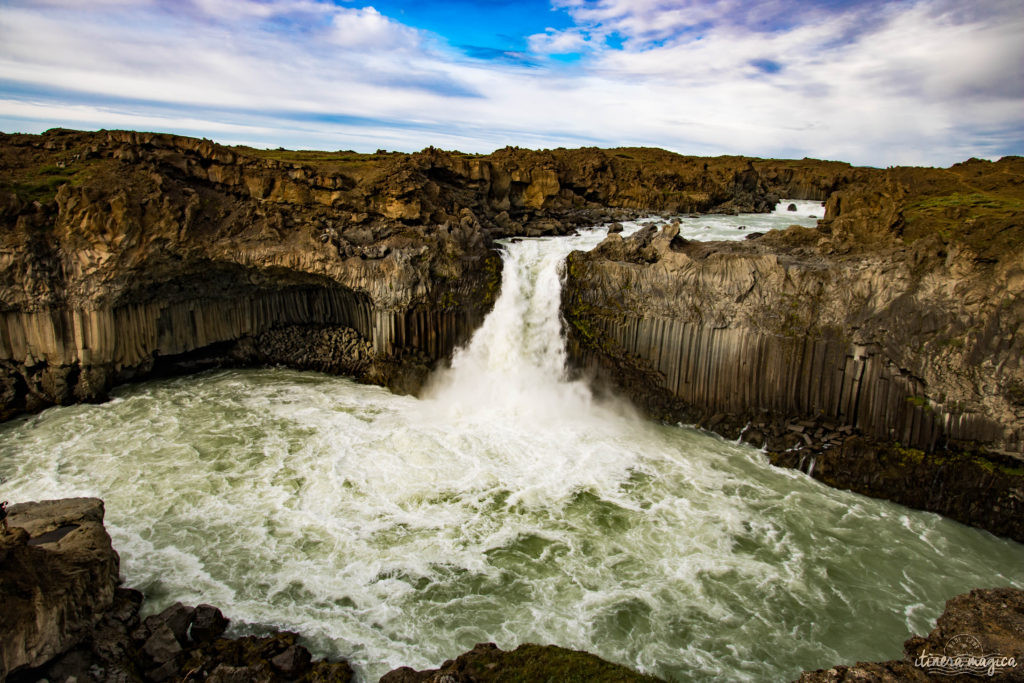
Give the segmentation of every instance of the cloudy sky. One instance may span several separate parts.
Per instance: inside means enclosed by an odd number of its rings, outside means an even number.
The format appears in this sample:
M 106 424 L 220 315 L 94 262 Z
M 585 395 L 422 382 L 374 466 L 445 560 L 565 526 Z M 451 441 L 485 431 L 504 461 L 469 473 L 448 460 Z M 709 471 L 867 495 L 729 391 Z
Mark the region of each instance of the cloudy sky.
M 206 137 L 225 143 L 297 148 L 413 151 L 428 146 L 482 153 L 501 147 L 656 146 L 684 153 L 829 158 L 880 166 L 899 164 L 946 165 L 966 158 L 1024 154 L 1024 9 L 1020 0 L 909 0 L 905 2 L 831 0 L 453 0 L 0 0 L 0 131 L 38 132 L 51 127 L 149 129 Z

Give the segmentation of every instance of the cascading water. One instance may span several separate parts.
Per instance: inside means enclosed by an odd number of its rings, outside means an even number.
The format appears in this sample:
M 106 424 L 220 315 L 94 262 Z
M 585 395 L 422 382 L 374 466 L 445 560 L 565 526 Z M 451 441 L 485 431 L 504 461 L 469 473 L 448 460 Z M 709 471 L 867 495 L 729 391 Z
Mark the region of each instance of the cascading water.
M 595 246 L 605 231 L 590 231 L 575 237 L 518 241 L 505 246 L 501 293 L 493 309 L 467 347 L 457 352 L 449 369 L 436 374 L 424 393 L 426 411 L 440 411 L 439 419 L 497 420 L 531 431 L 539 423 L 569 427 L 594 418 L 590 391 L 583 383 L 565 381 L 566 353 L 559 312 L 561 291 L 560 266 L 570 250 Z
M 801 670 L 847 661 L 896 658 L 908 632 L 926 632 L 947 598 L 976 586 L 1024 585 L 1024 547 L 932 515 L 824 487 L 799 472 L 771 468 L 757 450 L 698 432 L 643 421 L 621 406 L 595 402 L 584 384 L 566 381 L 558 312 L 558 264 L 569 249 L 592 247 L 605 233 L 597 229 L 578 237 L 523 241 L 507 245 L 502 293 L 481 329 L 418 400 L 333 377 L 280 369 L 218 372 L 121 388 L 109 403 L 56 408 L 0 427 L 0 468 L 4 497 L 15 501 L 79 495 L 102 496 L 127 583 L 145 590 L 152 610 L 176 600 L 220 605 L 243 633 L 271 626 L 303 632 L 316 654 L 348 657 L 366 681 L 398 665 L 427 668 L 487 640 L 508 648 L 527 641 L 574 647 L 665 677 L 687 680 L 790 680 Z M 703 218 L 683 224 L 685 237 L 743 238 L 745 231 L 795 223 L 786 215 Z

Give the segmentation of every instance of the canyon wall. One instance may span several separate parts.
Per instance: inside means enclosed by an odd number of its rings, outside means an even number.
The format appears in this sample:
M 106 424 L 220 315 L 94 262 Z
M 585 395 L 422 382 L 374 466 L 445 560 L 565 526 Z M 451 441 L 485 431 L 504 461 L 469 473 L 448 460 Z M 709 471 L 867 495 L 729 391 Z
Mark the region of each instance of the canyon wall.
M 500 262 L 472 215 L 451 216 L 435 224 L 400 223 L 381 215 L 352 217 L 350 203 L 362 206 L 375 198 L 357 197 L 356 181 L 344 174 L 320 175 L 311 168 L 244 156 L 206 141 L 129 133 L 85 134 L 58 132 L 49 135 L 8 137 L 3 147 L 7 192 L 0 192 L 0 217 L 5 225 L 0 255 L 0 419 L 50 404 L 101 399 L 115 383 L 160 373 L 228 364 L 278 363 L 342 373 L 404 391 L 415 391 L 433 363 L 446 357 L 483 319 L 500 287 Z
M 682 240 L 673 224 L 649 228 L 626 239 L 614 233 L 590 254 L 572 253 L 567 262 L 563 303 L 574 364 L 626 392 L 657 418 L 697 423 L 774 451 L 776 463 L 801 467 L 831 484 L 905 501 L 1024 540 L 1024 370 L 1024 204 L 1018 199 L 1024 179 L 1024 160 L 1014 157 L 997 163 L 974 161 L 945 170 L 899 169 L 869 173 L 829 196 L 826 217 L 816 230 L 794 227 L 740 243 L 699 243 Z M 973 490 L 957 493 L 957 482 L 922 502 L 914 490 L 943 488 L 919 480 L 918 462 L 941 453 L 923 472 L 954 474 Z M 865 468 L 862 460 L 899 455 Z
M 866 169 L 838 162 L 686 157 L 655 149 L 500 150 L 486 157 L 430 149 L 414 154 L 257 150 L 174 136 L 118 131 L 87 133 L 54 129 L 42 135 L 0 135 L 0 420 L 55 404 L 102 400 L 117 382 L 228 365 L 280 364 L 337 373 L 411 393 L 480 324 L 499 292 L 501 265 L 494 238 L 568 233 L 578 226 L 654 213 L 765 211 L 783 196 L 827 201 L 826 216 L 817 230 L 793 228 L 738 244 L 684 243 L 670 226 L 625 240 L 614 234 L 592 254 L 569 257 L 564 302 L 573 362 L 627 393 L 657 417 L 697 423 L 768 448 L 777 464 L 799 467 L 830 483 L 971 519 L 980 494 L 912 497 L 909 479 L 938 468 L 999 493 L 987 507 L 988 529 L 1024 504 L 1024 488 L 1015 483 L 1024 444 L 1024 376 L 1022 372 L 1024 161 L 1011 157 L 996 163 L 972 160 L 948 169 Z M 865 453 L 883 453 L 890 465 L 864 465 Z
M 837 162 L 755 160 L 737 157 L 695 158 L 652 149 L 500 150 L 486 157 L 429 149 L 416 154 L 303 152 L 226 147 L 193 138 L 120 131 L 90 133 L 56 130 L 40 135 L 0 135 L 0 420 L 49 405 L 102 399 L 112 385 L 133 379 L 216 366 L 277 363 L 344 374 L 406 392 L 416 392 L 431 367 L 449 357 L 480 323 L 500 288 L 500 259 L 491 241 L 499 236 L 561 234 L 576 227 L 650 211 L 768 210 L 780 192 L 824 197 L 862 172 Z

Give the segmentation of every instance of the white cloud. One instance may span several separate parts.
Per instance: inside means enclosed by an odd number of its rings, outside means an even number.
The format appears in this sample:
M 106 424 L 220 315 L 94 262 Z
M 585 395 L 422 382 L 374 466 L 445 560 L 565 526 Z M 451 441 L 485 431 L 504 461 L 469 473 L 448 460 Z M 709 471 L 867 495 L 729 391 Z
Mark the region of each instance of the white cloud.
M 543 33 L 535 34 L 528 37 L 527 42 L 530 50 L 535 53 L 548 55 L 553 54 L 564 54 L 580 52 L 588 46 L 588 39 L 580 30 L 567 30 L 559 31 L 549 28 Z
M 373 6 L 360 9 L 352 9 L 337 11 L 332 18 L 332 41 L 338 45 L 346 48 L 405 49 L 418 47 L 420 42 L 419 32 L 382 15 Z
M 610 0 L 564 3 L 578 26 L 528 37 L 533 51 L 540 56 L 580 52 L 584 58 L 567 67 L 544 61 L 542 69 L 471 59 L 446 46 L 441 39 L 389 18 L 372 7 L 344 6 L 313 0 L 190 0 L 191 4 L 117 0 L 76 9 L 71 2 L 9 2 L 0 16 L 0 78 L 19 87 L 0 96 L 0 121 L 95 127 L 121 126 L 209 134 L 219 139 L 326 148 L 417 149 L 430 145 L 483 152 L 502 146 L 654 145 L 686 153 L 818 156 L 881 165 L 896 163 L 948 164 L 965 157 L 997 155 L 1022 142 L 1024 20 L 1009 3 L 993 2 L 989 12 L 950 12 L 936 1 L 887 6 L 875 12 L 806 13 L 790 27 L 752 31 L 769 14 L 788 11 L 782 0 L 753 9 L 737 0 L 698 3 L 662 0 Z M 622 49 L 611 49 L 604 39 L 613 32 L 626 40 Z

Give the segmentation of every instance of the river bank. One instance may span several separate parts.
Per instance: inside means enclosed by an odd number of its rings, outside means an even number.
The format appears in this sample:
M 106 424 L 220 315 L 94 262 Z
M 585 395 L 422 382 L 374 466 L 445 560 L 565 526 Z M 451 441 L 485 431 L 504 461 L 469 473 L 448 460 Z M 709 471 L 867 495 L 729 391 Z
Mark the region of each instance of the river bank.
M 0 461 L 8 497 L 19 501 L 72 494 L 102 496 L 128 584 L 143 590 L 154 610 L 207 601 L 240 621 L 302 633 L 321 656 L 342 657 L 370 681 L 403 664 L 422 671 L 483 641 L 510 651 L 523 642 L 553 643 L 671 679 L 755 678 L 780 681 L 833 662 L 889 658 L 908 632 L 927 632 L 943 600 L 977 586 L 1023 584 L 1024 547 L 939 517 L 825 487 L 801 473 L 771 466 L 759 449 L 696 430 L 651 422 L 622 399 L 595 397 L 587 383 L 567 378 L 560 312 L 562 255 L 605 238 L 599 228 L 574 237 L 511 241 L 505 246 L 501 295 L 473 339 L 417 398 L 331 376 L 281 368 L 223 370 L 121 387 L 108 403 L 54 408 L 0 428 Z M 742 240 L 744 231 L 733 225 L 726 234 Z
M 208 605 L 189 607 L 176 602 L 160 612 L 141 619 L 142 594 L 118 585 L 118 557 L 103 527 L 103 502 L 93 498 L 18 504 L 11 509 L 10 530 L 0 536 L 0 594 L 8 611 L 0 626 L 0 679 L 18 683 L 43 679 L 54 681 L 332 681 L 343 683 L 353 679 L 353 671 L 345 661 L 314 660 L 296 634 L 283 631 L 225 638 L 229 622 L 218 608 Z M 942 656 L 971 655 L 985 660 L 992 680 L 1019 680 L 1024 648 L 1020 625 L 1024 622 L 1024 590 L 978 590 L 950 599 L 934 630 L 926 637 L 913 636 L 905 643 L 905 660 L 837 666 L 802 673 L 800 683 L 895 677 L 901 680 L 926 680 Z M 486 683 L 509 680 L 612 681 L 657 681 L 585 653 L 547 646 L 525 645 L 506 653 L 492 644 L 481 644 L 436 669 L 419 671 L 401 666 L 381 676 L 381 683 L 406 683 L 447 679 L 468 683 Z

